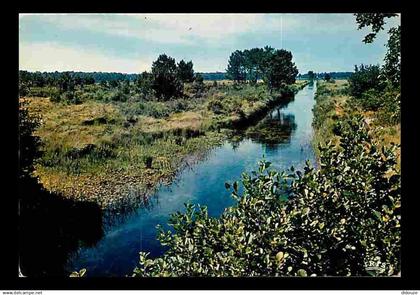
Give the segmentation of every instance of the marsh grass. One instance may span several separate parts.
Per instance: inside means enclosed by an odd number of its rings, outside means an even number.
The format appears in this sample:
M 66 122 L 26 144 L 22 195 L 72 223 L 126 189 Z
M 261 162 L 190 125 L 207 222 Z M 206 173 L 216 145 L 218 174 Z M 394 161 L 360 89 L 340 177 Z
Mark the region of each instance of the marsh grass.
M 345 80 L 336 80 L 335 84 L 323 81 L 319 81 L 315 98 L 316 104 L 313 109 L 314 115 L 313 125 L 315 130 L 313 142 L 315 153 L 319 156 L 318 144 L 324 145 L 331 140 L 334 145 L 338 146 L 339 142 L 339 136 L 334 132 L 337 130 L 339 122 L 349 117 L 353 117 L 357 115 L 362 115 L 366 124 L 368 125 L 371 136 L 378 142 L 380 147 L 385 146 L 389 147 L 393 144 L 400 145 L 401 130 L 399 120 L 391 120 L 391 113 L 383 108 L 376 110 L 367 110 L 356 100 L 351 98 L 348 93 L 348 82 Z M 400 148 L 396 149 L 397 157 L 397 169 L 400 169 Z M 384 96 L 396 95 L 394 93 L 385 93 Z
M 249 124 L 254 124 L 256 119 L 255 114 L 269 108 L 272 102 L 280 100 L 285 92 L 295 92 L 303 87 L 307 82 L 301 81 L 286 90 L 270 93 L 263 84 L 252 85 L 246 84 L 235 85 L 219 81 L 216 85 L 204 83 L 204 92 L 198 98 L 193 90 L 184 96 L 164 102 L 153 100 L 146 101 L 130 93 L 127 101 L 111 101 L 105 97 L 100 98 L 95 95 L 108 95 L 116 89 L 108 89 L 97 84 L 86 86 L 81 104 L 69 104 L 65 102 L 52 102 L 48 97 L 37 97 L 21 98 L 29 103 L 29 111 L 41 117 L 41 125 L 35 132 L 42 140 L 42 156 L 36 160 L 34 174 L 46 189 L 71 198 L 94 201 L 105 207 L 112 203 L 120 202 L 124 195 L 133 195 L 132 190 L 136 191 L 135 195 L 141 198 L 153 191 L 159 183 L 171 181 L 184 164 L 187 158 L 191 159 L 198 155 L 202 155 L 225 140 L 229 133 L 225 128 L 234 128 L 234 122 L 245 121 Z M 192 85 L 184 85 L 188 89 L 192 89 Z

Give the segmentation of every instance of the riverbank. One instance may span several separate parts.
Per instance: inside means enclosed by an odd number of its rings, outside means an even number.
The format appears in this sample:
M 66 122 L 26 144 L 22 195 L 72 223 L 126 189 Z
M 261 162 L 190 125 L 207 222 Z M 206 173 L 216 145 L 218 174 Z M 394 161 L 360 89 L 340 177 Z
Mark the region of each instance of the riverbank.
M 272 104 L 280 102 L 284 97 L 278 93 L 270 94 L 264 85 L 230 85 L 223 84 L 215 86 L 206 85 L 205 92 L 199 97 L 182 98 L 165 103 L 129 101 L 125 102 L 109 102 L 97 100 L 87 100 L 80 104 L 67 104 L 51 102 L 49 98 L 30 97 L 24 99 L 29 102 L 29 111 L 41 117 L 41 126 L 35 133 L 42 141 L 42 157 L 36 161 L 34 174 L 46 189 L 72 199 L 94 201 L 104 208 L 116 207 L 128 200 L 137 203 L 152 193 L 159 183 L 169 183 L 182 168 L 200 160 L 208 151 L 222 143 L 227 137 L 229 128 L 235 128 L 238 117 L 242 124 L 252 124 L 256 117 L 268 110 Z M 307 85 L 306 81 L 301 81 L 290 88 L 295 92 Z
M 383 119 L 384 114 L 381 110 L 373 111 L 366 111 L 351 98 L 348 93 L 348 80 L 337 80 L 333 82 L 318 81 L 316 94 L 315 95 L 316 103 L 313 110 L 314 114 L 314 119 L 313 123 L 314 131 L 314 135 L 313 144 L 316 155 L 319 156 L 318 144 L 325 145 L 329 140 L 335 145 L 339 145 L 339 137 L 334 132 L 335 126 L 340 122 L 347 117 L 353 117 L 359 115 L 363 116 L 364 120 L 373 139 L 377 142 L 380 147 L 395 144 L 400 145 L 401 141 L 401 127 L 400 123 L 394 124 L 384 123 L 388 121 Z M 397 150 L 397 168 L 400 169 L 400 146 Z

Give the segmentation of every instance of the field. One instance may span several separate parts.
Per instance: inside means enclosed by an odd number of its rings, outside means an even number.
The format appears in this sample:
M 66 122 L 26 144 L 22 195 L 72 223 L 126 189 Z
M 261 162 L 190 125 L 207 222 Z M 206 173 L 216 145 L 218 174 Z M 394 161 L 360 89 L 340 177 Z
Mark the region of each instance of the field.
M 26 97 L 21 99 L 28 102 L 28 108 L 31 113 L 41 118 L 41 126 L 34 132 L 42 141 L 42 157 L 36 161 L 34 174 L 46 189 L 70 198 L 95 201 L 103 207 L 111 207 L 150 195 L 159 183 L 169 183 L 179 170 L 203 157 L 209 150 L 223 142 L 229 134 L 229 129 L 238 124 L 252 123 L 254 115 L 264 111 L 273 103 L 282 98 L 282 93 L 270 94 L 264 85 L 229 85 L 223 82 L 207 83 L 198 97 L 190 85 L 184 86 L 187 96 L 165 102 L 129 100 L 123 102 L 100 99 L 87 99 L 78 104 L 71 104 L 52 102 L 49 97 Z M 93 97 L 104 90 L 97 85 L 91 85 L 84 89 L 86 97 Z M 306 85 L 306 81 L 300 81 L 290 89 L 294 92 Z
M 323 81 L 318 82 L 318 87 L 316 97 L 317 102 L 314 108 L 314 119 L 315 135 L 313 143 L 317 153 L 319 153 L 318 144 L 324 145 L 330 140 L 337 146 L 339 142 L 339 137 L 334 134 L 334 129 L 336 124 L 345 117 L 360 115 L 363 116 L 365 122 L 369 129 L 369 132 L 380 147 L 394 144 L 401 145 L 401 123 L 391 124 L 384 123 L 383 117 L 384 115 L 381 110 L 375 111 L 368 111 L 363 108 L 352 100 L 347 91 L 348 84 L 347 80 L 336 80 L 334 84 Z M 398 161 L 397 166 L 400 167 L 400 147 L 397 150 Z

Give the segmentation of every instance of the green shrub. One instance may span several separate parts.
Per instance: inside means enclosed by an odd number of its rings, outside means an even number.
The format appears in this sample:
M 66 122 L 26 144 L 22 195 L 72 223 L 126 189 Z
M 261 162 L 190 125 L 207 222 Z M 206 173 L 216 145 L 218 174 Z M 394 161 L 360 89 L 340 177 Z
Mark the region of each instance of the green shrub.
M 356 98 L 360 98 L 363 93 L 371 89 L 374 89 L 381 92 L 384 88 L 384 80 L 380 74 L 380 67 L 377 65 L 369 65 L 367 66 L 362 64 L 360 67 L 355 66 L 355 72 L 350 76 L 349 81 L 349 89 L 350 95 Z
M 359 100 L 361 106 L 366 110 L 371 110 L 375 111 L 379 109 L 383 104 L 382 93 L 381 93 L 374 89 L 369 89 L 361 94 L 361 96 Z
M 237 182 L 233 183 L 232 195 L 237 201 L 236 205 L 226 209 L 220 218 L 210 217 L 206 207 L 187 204 L 185 213 L 178 212 L 172 215 L 169 223 L 175 231 L 166 231 L 159 227 L 158 238 L 162 245 L 169 248 L 163 256 L 149 260 L 147 253 L 141 252 L 139 264 L 132 276 L 302 276 L 395 275 L 400 269 L 400 177 L 397 173 L 390 177 L 384 176 L 395 166 L 395 157 L 392 149 L 379 151 L 364 128 L 362 119 L 358 118 L 343 124 L 340 129 L 341 143 L 339 148 L 335 148 L 330 144 L 321 148 L 321 165 L 318 171 L 307 164 L 303 171 L 279 172 L 267 169 L 271 163 L 261 162 L 258 171 L 242 175 L 243 192 L 241 194 Z

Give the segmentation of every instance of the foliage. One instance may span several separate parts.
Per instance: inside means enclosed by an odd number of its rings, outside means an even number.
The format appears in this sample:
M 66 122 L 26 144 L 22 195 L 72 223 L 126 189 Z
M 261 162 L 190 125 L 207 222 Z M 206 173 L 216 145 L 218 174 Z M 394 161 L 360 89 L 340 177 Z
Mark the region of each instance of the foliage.
M 328 82 L 331 80 L 331 75 L 328 73 L 327 72 L 324 76 L 324 80 Z
M 243 52 L 239 50 L 236 50 L 230 55 L 226 72 L 227 77 L 237 82 L 245 81 L 246 77 L 245 68 L 244 69 L 245 58 Z
M 392 148 L 379 150 L 368 134 L 361 118 L 344 122 L 339 128 L 341 137 L 340 148 L 329 145 L 321 148 L 321 170 L 316 170 L 307 163 L 303 172 L 290 169 L 290 173 L 268 170 L 270 163 L 262 161 L 257 172 L 242 175 L 243 192 L 241 194 L 237 182 L 233 183 L 232 195 L 237 201 L 236 206 L 227 208 L 220 218 L 210 217 L 206 207 L 187 204 L 185 213 L 178 212 L 171 215 L 170 224 L 175 232 L 165 231 L 159 227 L 158 238 L 168 249 L 163 256 L 149 260 L 147 253 L 141 252 L 139 264 L 132 276 L 258 276 L 393 275 L 400 271 L 400 175 L 395 173 L 390 177 L 386 176 L 395 166 L 395 157 Z
M 398 27 L 389 29 L 389 39 L 386 45 L 387 49 L 387 52 L 384 59 L 385 63 L 383 67 L 383 71 L 385 75 L 395 88 L 400 85 L 401 77 L 401 29 L 399 25 Z
M 275 50 L 271 55 L 268 60 L 265 74 L 264 79 L 270 89 L 278 89 L 284 85 L 291 84 L 295 83 L 296 75 L 298 74 L 298 70 L 295 65 L 292 61 L 292 53 L 285 50 L 281 49 L 279 50 Z
M 355 65 L 355 71 L 349 79 L 349 91 L 352 96 L 356 98 L 360 98 L 363 93 L 371 89 L 378 91 L 382 91 L 384 88 L 384 82 L 381 78 L 380 73 L 380 67 L 377 65 L 365 65 L 361 64 L 359 67 Z
M 181 60 L 178 64 L 178 79 L 183 82 L 193 82 L 194 80 L 194 74 L 193 65 L 192 61 L 186 62 L 183 60 Z
M 19 177 L 29 176 L 33 169 L 33 160 L 41 155 L 39 149 L 41 142 L 39 137 L 33 135 L 33 132 L 39 127 L 40 123 L 40 118 L 37 116 L 29 113 L 28 108 L 28 104 L 23 100 L 19 100 L 18 127 L 19 136 L 18 141 L 19 147 L 18 151 L 19 163 Z
M 388 81 L 390 81 L 394 87 L 398 87 L 400 83 L 401 73 L 401 49 L 400 45 L 401 41 L 401 30 L 400 26 L 391 28 L 388 32 L 389 38 L 386 45 L 387 51 L 385 58 L 385 64 L 382 69 L 384 74 Z M 365 27 L 371 27 L 372 32 L 365 36 L 363 42 L 368 43 L 372 43 L 378 33 L 382 30 L 386 20 L 384 19 L 399 16 L 395 13 L 355 13 L 357 25 L 359 30 Z
M 174 59 L 162 53 L 158 58 L 152 65 L 153 84 L 152 86 L 158 98 L 166 100 L 171 99 L 169 98 L 179 96 L 182 92 L 182 84 L 177 75 L 178 72 L 176 64 Z
M 311 80 L 315 79 L 315 75 L 313 71 L 308 71 L 307 75 L 309 80 Z
M 365 36 L 363 42 L 368 43 L 372 43 L 376 37 L 377 34 L 382 30 L 383 30 L 383 26 L 385 25 L 385 19 L 397 16 L 397 14 L 395 13 L 355 13 L 356 19 L 357 24 L 358 22 L 358 28 L 359 30 L 365 27 L 371 27 L 372 32 Z
M 68 276 L 71 277 L 84 277 L 86 273 L 86 269 L 84 268 L 78 271 L 74 271 Z

